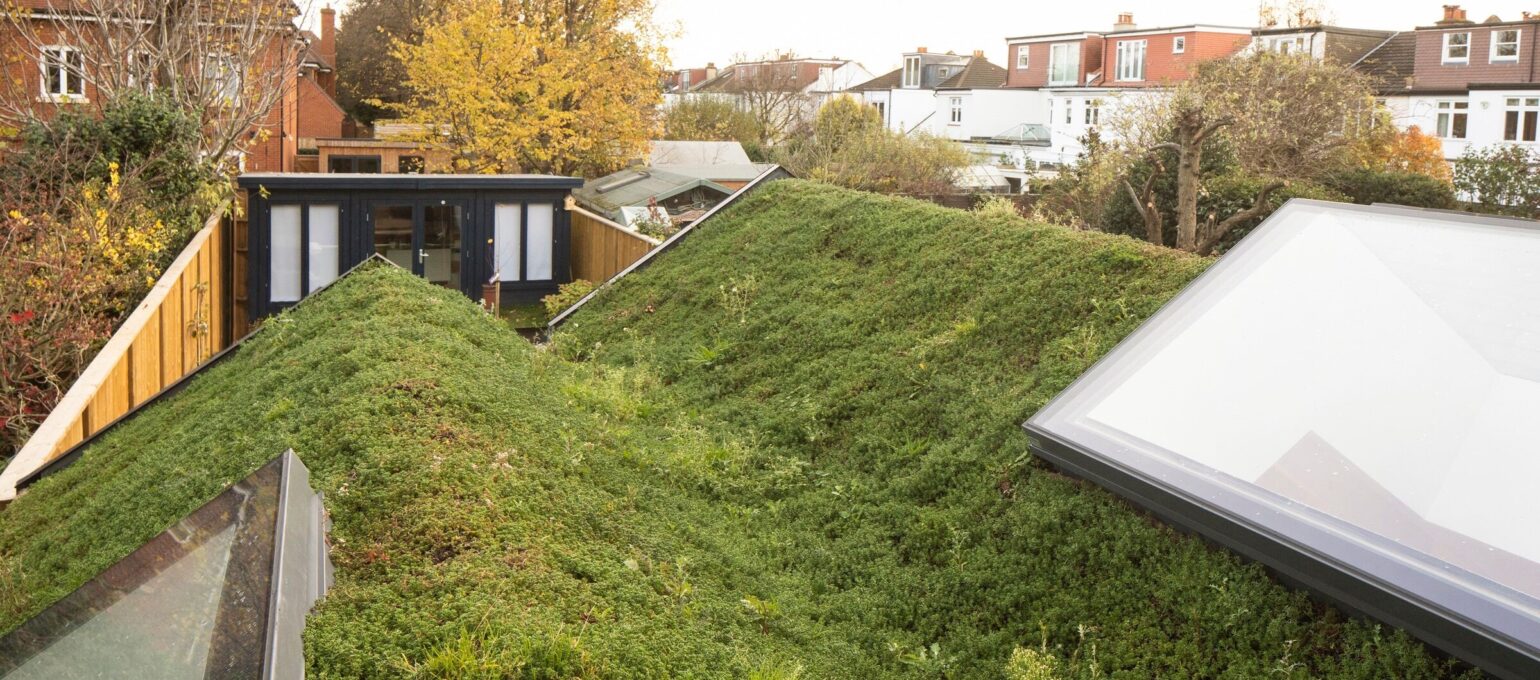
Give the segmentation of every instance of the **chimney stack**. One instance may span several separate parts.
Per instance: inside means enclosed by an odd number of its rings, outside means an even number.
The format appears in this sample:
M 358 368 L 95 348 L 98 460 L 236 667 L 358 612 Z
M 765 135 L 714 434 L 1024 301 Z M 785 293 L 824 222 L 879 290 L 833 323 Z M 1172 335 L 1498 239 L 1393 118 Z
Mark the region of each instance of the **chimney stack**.
M 1113 26 L 1113 31 L 1121 31 L 1132 30 L 1136 28 L 1132 12 L 1124 12 L 1117 15 L 1117 20 Z
M 917 53 L 921 54 L 925 54 L 929 52 L 927 47 L 922 46 L 917 48 Z
M 1466 10 L 1462 9 L 1460 5 L 1443 5 L 1443 19 L 1435 24 L 1440 26 L 1466 24 L 1470 23 L 1467 18 Z
M 336 58 L 336 42 L 335 38 L 336 26 L 336 12 L 332 7 L 326 6 L 321 11 L 320 44 L 317 49 L 319 55 L 335 68 Z
M 981 60 L 985 58 L 985 50 L 973 50 L 973 58 Z
M 705 68 L 705 80 L 710 80 L 716 78 L 718 74 L 718 69 L 714 63 L 715 62 L 708 62 Z

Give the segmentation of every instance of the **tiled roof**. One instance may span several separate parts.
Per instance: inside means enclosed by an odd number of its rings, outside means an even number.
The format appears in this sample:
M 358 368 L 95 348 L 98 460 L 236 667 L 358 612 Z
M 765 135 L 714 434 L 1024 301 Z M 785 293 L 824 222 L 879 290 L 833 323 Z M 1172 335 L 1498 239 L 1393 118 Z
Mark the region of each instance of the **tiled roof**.
M 897 88 L 901 85 L 902 69 L 895 69 L 895 70 L 866 82 L 850 88 L 851 91 L 862 91 L 885 90 Z
M 940 84 L 937 89 L 990 89 L 1003 87 L 1006 81 L 1007 70 L 980 57 L 973 57 L 963 70 Z
M 1370 78 L 1377 92 L 1389 93 L 1411 89 L 1414 70 L 1416 37 L 1413 31 L 1404 31 L 1395 34 L 1378 47 L 1371 51 L 1355 64 L 1354 68 Z

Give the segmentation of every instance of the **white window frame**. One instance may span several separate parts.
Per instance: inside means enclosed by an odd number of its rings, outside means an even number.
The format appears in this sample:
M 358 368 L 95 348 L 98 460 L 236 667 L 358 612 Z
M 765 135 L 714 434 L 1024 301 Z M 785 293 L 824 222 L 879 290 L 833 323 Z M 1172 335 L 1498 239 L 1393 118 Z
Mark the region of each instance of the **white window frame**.
M 950 112 L 950 125 L 959 125 L 962 123 L 963 109 L 963 98 L 959 96 L 953 96 L 949 98 Z
M 84 72 L 84 56 L 80 49 L 69 45 L 48 45 L 41 48 L 39 58 L 40 81 L 39 86 L 40 98 L 45 101 L 60 102 L 86 102 L 86 80 Z M 59 82 L 61 91 L 50 90 L 50 70 L 55 67 L 59 69 Z M 71 65 L 72 57 L 76 63 Z
M 232 106 L 238 102 L 244 88 L 243 76 L 236 59 L 230 55 L 213 54 L 204 57 L 204 86 L 216 88 L 213 94 L 216 101 Z
M 1173 40 L 1172 54 L 1184 54 L 1186 46 L 1186 36 L 1175 36 Z
M 1440 100 L 1435 103 L 1435 133 L 1438 138 L 1445 139 L 1463 140 L 1468 137 L 1469 113 L 1469 102 L 1465 100 Z M 1465 135 L 1454 136 L 1456 119 L 1463 116 L 1465 120 L 1464 129 Z
M 1075 49 L 1079 48 L 1079 43 L 1058 43 L 1050 46 L 1049 67 L 1048 79 L 1050 85 L 1077 85 L 1078 72 L 1068 74 L 1068 78 L 1054 79 L 1054 73 L 1057 67 L 1070 61 Z M 1078 71 L 1078 60 L 1076 63 L 1076 71 Z
M 947 78 L 951 75 L 950 67 L 946 66 L 940 66 L 936 68 L 938 72 L 937 75 L 938 80 L 943 80 Z
M 1064 124 L 1069 125 L 1073 125 L 1074 100 L 1070 98 L 1066 98 L 1063 100 L 1064 104 Z
M 904 61 L 904 67 L 901 86 L 906 89 L 918 88 L 922 82 L 921 73 L 921 58 L 917 56 L 907 56 Z
M 1519 143 L 1532 143 L 1540 141 L 1540 97 L 1521 97 L 1505 97 L 1503 138 L 1504 142 Z M 1510 138 L 1507 131 L 1507 120 L 1510 114 L 1515 118 L 1514 136 Z M 1531 138 L 1525 138 L 1525 121 L 1526 117 L 1534 121 L 1529 127 L 1532 133 Z
M 1096 98 L 1088 98 L 1084 100 L 1084 123 L 1089 126 L 1094 126 L 1099 124 L 1099 116 L 1101 104 L 1101 100 Z
M 1024 71 L 1030 69 L 1030 44 L 1024 44 L 1017 47 L 1016 69 Z
M 1449 32 L 1443 34 L 1441 55 L 1443 64 L 1469 64 L 1471 32 Z M 1451 56 L 1451 48 L 1463 48 L 1465 56 L 1457 57 Z M 1455 36 L 1464 36 L 1464 44 L 1452 44 L 1451 38 Z
M 1140 82 L 1145 79 L 1145 75 L 1148 40 L 1124 40 L 1118 42 L 1116 48 L 1116 80 L 1120 82 Z
M 1522 31 L 1517 28 L 1493 29 L 1490 35 L 1489 63 L 1513 63 L 1519 61 L 1522 38 Z M 1513 49 L 1513 54 L 1508 56 L 1498 55 L 1499 48 L 1503 45 L 1511 45 Z M 1499 35 L 1505 33 L 1513 33 L 1513 41 L 1499 42 Z

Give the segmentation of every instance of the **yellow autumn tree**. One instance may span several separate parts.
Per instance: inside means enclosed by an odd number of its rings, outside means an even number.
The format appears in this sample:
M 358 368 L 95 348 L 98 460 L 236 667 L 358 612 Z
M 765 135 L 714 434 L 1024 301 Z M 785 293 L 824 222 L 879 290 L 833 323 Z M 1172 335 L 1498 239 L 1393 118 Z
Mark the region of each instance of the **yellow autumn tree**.
M 395 53 L 404 65 L 411 97 L 398 108 L 405 122 L 419 125 L 418 142 L 448 145 L 456 172 L 513 173 L 525 172 L 596 176 L 608 173 L 643 155 L 655 131 L 663 51 L 652 24 L 649 0 L 594 0 L 576 3 L 564 0 L 457 0 L 449 5 L 446 21 L 427 28 L 420 44 L 396 43 Z

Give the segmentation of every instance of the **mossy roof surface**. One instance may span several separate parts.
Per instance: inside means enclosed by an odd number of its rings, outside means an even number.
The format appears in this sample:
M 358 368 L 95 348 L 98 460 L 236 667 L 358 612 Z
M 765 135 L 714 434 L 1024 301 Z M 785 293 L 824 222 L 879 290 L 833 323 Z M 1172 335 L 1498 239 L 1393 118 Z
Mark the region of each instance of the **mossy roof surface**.
M 1263 570 L 1153 522 L 1106 493 L 1051 472 L 1032 461 L 1018 424 L 1201 270 L 1207 262 L 1116 238 L 1083 234 L 786 180 L 754 194 L 580 312 L 547 349 L 534 347 L 460 296 L 387 266 L 368 267 L 278 318 L 232 357 L 91 446 L 81 460 L 0 511 L 0 631 L 15 627 L 287 447 L 303 457 L 332 514 L 337 583 L 307 623 L 306 658 L 315 677 L 829 677 L 993 678 L 1025 668 L 1055 664 L 1061 676 L 1440 677 L 1466 671 L 1397 632 L 1347 618 L 1271 581 Z

